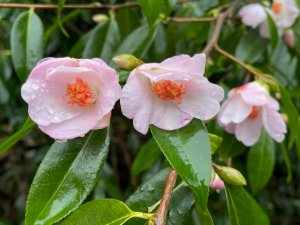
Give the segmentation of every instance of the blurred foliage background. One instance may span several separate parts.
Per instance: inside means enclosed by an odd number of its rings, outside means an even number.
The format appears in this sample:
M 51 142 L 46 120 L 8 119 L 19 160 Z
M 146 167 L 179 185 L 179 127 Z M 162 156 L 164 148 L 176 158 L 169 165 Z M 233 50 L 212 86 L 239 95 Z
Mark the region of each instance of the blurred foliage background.
M 131 49 L 136 56 L 141 58 L 146 62 L 159 62 L 168 57 L 178 54 L 194 54 L 202 51 L 214 28 L 214 22 L 181 22 L 169 19 L 175 17 L 203 17 L 214 16 L 218 9 L 232 1 L 222 0 L 179 1 L 173 0 L 170 4 L 169 15 L 162 19 L 162 22 L 154 26 L 153 31 L 147 32 L 146 20 L 140 7 L 131 7 L 114 10 L 100 9 L 63 9 L 61 16 L 64 28 L 68 34 L 68 38 L 58 26 L 56 9 L 36 9 L 35 13 L 40 17 L 44 27 L 43 57 L 51 56 L 56 57 L 69 56 L 79 58 L 101 57 L 108 63 L 116 67 L 111 61 L 112 57 L 120 53 L 120 46 L 128 35 L 138 32 L 128 44 L 127 49 Z M 110 150 L 107 163 L 100 175 L 100 180 L 87 200 L 106 197 L 110 197 L 126 201 L 139 185 L 151 178 L 152 183 L 145 187 L 150 193 L 145 198 L 153 204 L 160 198 L 166 175 L 167 162 L 157 148 L 156 144 L 148 141 L 151 135 L 145 136 L 139 134 L 133 129 L 132 122 L 122 116 L 118 103 L 113 112 Z M 219 46 L 240 60 L 252 65 L 265 73 L 273 75 L 287 91 L 299 112 L 300 106 L 300 19 L 298 19 L 292 28 L 295 34 L 296 43 L 294 48 L 290 48 L 279 38 L 276 48 L 272 48 L 268 40 L 260 37 L 257 30 L 246 28 L 237 16 L 238 7 L 233 15 L 224 23 L 219 41 Z M 39 164 L 53 141 L 35 128 L 9 151 L 0 155 L 0 225 L 23 224 L 26 199 L 29 188 Z M 291 225 L 300 223 L 300 171 L 299 156 L 295 144 L 288 150 L 280 145 L 276 145 L 275 167 L 270 181 L 264 189 L 255 196 L 256 199 L 269 216 L 272 224 Z M 22 84 L 12 65 L 10 40 L 12 26 L 18 15 L 26 9 L 0 8 L 0 142 L 21 128 L 27 117 L 27 106 L 20 96 L 20 88 Z M 208 60 L 205 74 L 210 81 L 222 85 L 226 90 L 242 84 L 249 77 L 244 69 L 218 53 L 214 51 Z M 221 145 L 219 150 L 220 154 L 213 158 L 217 161 L 225 161 L 231 158 L 233 167 L 238 168 L 245 176 L 247 172 L 247 157 L 249 149 L 227 135 L 233 143 Z M 181 188 L 172 200 L 171 207 L 183 207 L 182 221 L 173 224 L 199 224 L 194 208 L 193 198 L 189 190 Z M 229 224 L 225 195 L 224 191 L 211 191 L 208 207 L 217 225 Z M 213 120 L 209 125 L 209 132 L 223 136 L 223 132 Z M 143 148 L 147 152 L 140 162 L 145 168 L 134 164 L 137 155 Z M 66 4 L 89 4 L 93 1 L 81 0 L 68 0 Z M 32 1 L 21 0 L 17 3 L 54 3 L 49 0 Z M 126 202 L 134 209 L 141 209 L 132 198 Z M 119 4 L 125 1 L 107 0 L 102 4 Z M 102 14 L 101 21 L 97 23 L 92 18 L 98 14 Z M 120 76 L 126 79 L 127 73 L 120 70 Z M 251 1 L 241 1 L 239 6 Z M 1 0 L 1 4 L 12 1 Z M 134 43 L 140 48 L 135 49 Z

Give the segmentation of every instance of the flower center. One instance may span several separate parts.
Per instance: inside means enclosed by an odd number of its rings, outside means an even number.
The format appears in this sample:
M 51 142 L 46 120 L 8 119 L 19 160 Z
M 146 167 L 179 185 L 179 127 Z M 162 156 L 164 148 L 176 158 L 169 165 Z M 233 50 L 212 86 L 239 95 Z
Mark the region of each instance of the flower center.
M 175 100 L 177 104 L 181 103 L 182 97 L 182 96 L 186 91 L 186 85 L 184 84 L 175 84 L 177 83 L 170 81 L 172 80 L 160 80 L 162 81 L 154 82 L 152 84 L 152 88 L 153 92 L 155 92 L 157 96 L 164 100 Z
M 272 10 L 275 14 L 279 14 L 282 10 L 283 6 L 283 4 L 279 2 L 274 2 L 272 5 Z
M 78 77 L 76 77 L 76 79 L 75 83 L 72 84 L 68 83 L 67 86 L 66 91 L 66 95 L 68 98 L 67 104 L 71 106 L 76 104 L 81 107 L 89 106 L 87 107 L 89 107 L 93 105 L 93 95 L 87 83 Z
M 257 106 L 252 106 L 252 110 L 249 116 L 248 117 L 249 119 L 253 119 L 257 118 L 258 115 L 260 110 L 259 109 Z

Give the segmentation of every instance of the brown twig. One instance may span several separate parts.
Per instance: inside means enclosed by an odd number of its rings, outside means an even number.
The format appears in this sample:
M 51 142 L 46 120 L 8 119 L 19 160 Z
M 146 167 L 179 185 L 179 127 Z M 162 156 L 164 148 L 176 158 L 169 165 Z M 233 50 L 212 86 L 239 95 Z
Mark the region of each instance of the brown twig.
M 174 186 L 176 181 L 177 175 L 174 169 L 170 169 L 170 171 L 168 177 L 166 181 L 166 185 L 165 186 L 163 195 L 160 202 L 160 205 L 155 215 L 155 225 L 165 225 L 167 220 L 167 216 L 169 204 Z
M 218 18 L 214 17 L 201 17 L 197 18 L 197 17 L 192 18 L 180 17 L 170 17 L 169 16 L 168 21 L 181 23 L 182 22 L 209 22 L 214 21 Z
M 139 5 L 139 4 L 135 2 L 127 2 L 129 3 L 124 3 L 109 5 L 103 5 L 99 3 L 87 4 L 66 4 L 62 7 L 64 8 L 69 9 L 108 9 L 115 10 L 123 8 L 134 7 L 140 6 Z M 30 8 L 39 9 L 56 9 L 60 6 L 56 4 L 32 4 L 12 3 L 0 3 L 0 8 L 19 8 L 26 9 Z
M 215 50 L 221 54 L 232 60 L 234 62 L 240 65 L 241 66 L 250 73 L 257 77 L 261 77 L 261 74 L 257 72 L 251 67 L 243 62 L 239 60 L 235 57 L 229 53 L 220 48 L 217 44 L 214 47 Z
M 236 5 L 238 4 L 239 0 L 237 0 L 228 7 L 227 10 L 219 14 L 219 15 L 217 18 L 216 23 L 212 36 L 210 40 L 205 47 L 203 51 L 206 55 L 207 56 L 209 56 L 212 51 L 217 44 L 222 28 L 223 25 L 226 20 L 232 13 Z

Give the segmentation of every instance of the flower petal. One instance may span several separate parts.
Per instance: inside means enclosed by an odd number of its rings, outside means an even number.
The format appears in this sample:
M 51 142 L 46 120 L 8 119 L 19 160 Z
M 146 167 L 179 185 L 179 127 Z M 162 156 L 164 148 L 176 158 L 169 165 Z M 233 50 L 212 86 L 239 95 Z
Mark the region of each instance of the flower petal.
M 255 28 L 264 21 L 266 20 L 266 14 L 264 10 L 263 6 L 257 3 L 253 3 L 255 4 L 249 4 L 241 8 L 240 12 L 239 10 L 239 15 L 241 18 L 243 23 L 248 26 Z
M 286 125 L 283 120 L 283 119 L 279 113 L 268 105 L 262 108 L 262 119 L 263 125 L 265 129 L 270 135 L 272 138 L 278 142 L 282 142 L 284 138 L 284 134 L 288 131 L 286 129 Z
M 236 125 L 235 134 L 237 139 L 247 146 L 250 146 L 256 143 L 258 140 L 260 136 L 262 125 L 261 117 L 260 115 L 254 119 L 247 119 L 241 123 L 240 123 Z
M 182 97 L 182 102 L 176 105 L 182 111 L 187 113 L 191 116 L 203 120 L 208 120 L 215 116 L 218 112 L 220 108 L 219 102 L 224 98 L 224 92 L 222 88 L 214 84 L 210 83 L 205 77 L 201 78 L 203 79 L 191 80 L 186 83 L 186 93 Z
M 260 106 L 266 104 L 268 100 L 269 94 L 265 88 L 256 82 L 252 82 L 245 85 L 245 88 L 240 92 L 243 99 L 247 104 Z
M 236 94 L 226 100 L 222 106 L 219 115 L 219 119 L 222 124 L 226 125 L 230 123 L 239 123 L 243 121 L 248 117 L 252 110 L 252 105 L 246 103 L 242 98 L 240 94 Z

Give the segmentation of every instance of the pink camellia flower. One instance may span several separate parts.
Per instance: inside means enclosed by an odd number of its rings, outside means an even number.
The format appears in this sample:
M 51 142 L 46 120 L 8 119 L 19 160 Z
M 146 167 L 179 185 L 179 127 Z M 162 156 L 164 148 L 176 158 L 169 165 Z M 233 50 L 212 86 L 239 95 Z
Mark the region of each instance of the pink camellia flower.
M 121 93 L 121 89 L 116 72 L 100 59 L 74 59 L 66 57 L 67 58 L 47 58 L 40 61 L 31 72 L 26 82 L 22 87 L 21 92 L 22 98 L 28 103 L 29 107 L 28 111 L 31 118 L 43 132 L 55 139 L 61 140 L 70 139 L 84 135 L 89 131 L 93 129 L 99 129 L 109 126 L 111 111 L 119 97 Z
M 286 126 L 282 117 L 278 112 L 279 108 L 278 102 L 273 98 L 269 94 L 265 87 L 256 82 L 252 82 L 245 85 L 235 88 L 228 93 L 228 97 L 221 107 L 218 117 L 218 122 L 227 132 L 235 134 L 236 138 L 247 146 L 251 146 L 259 139 L 262 128 L 264 128 L 275 141 L 280 142 L 284 139 L 284 133 L 286 133 Z
M 135 129 L 146 135 L 150 124 L 152 124 L 164 130 L 174 130 L 183 127 L 191 121 L 194 117 L 203 120 L 207 120 L 216 115 L 220 107 L 219 103 L 223 98 L 223 88 L 211 83 L 203 76 L 205 68 L 205 64 L 206 58 L 204 54 L 197 54 L 192 57 L 185 55 L 175 56 L 165 60 L 161 63 L 150 63 L 139 66 L 131 72 L 126 84 L 123 89 L 120 101 L 123 114 L 127 117 L 133 120 Z
M 212 180 L 210 184 L 210 188 L 212 188 L 214 190 L 220 190 L 224 189 L 224 183 L 218 175 L 219 174 L 215 174 L 215 176 L 213 182 Z
M 271 8 L 265 8 L 261 5 L 257 3 L 249 4 L 241 8 L 239 12 L 239 16 L 241 17 L 243 23 L 248 26 L 255 28 L 259 26 L 259 30 L 262 37 L 269 38 L 270 36 L 269 28 L 267 18 L 266 12 L 268 12 L 273 19 L 277 28 L 279 36 L 283 35 L 285 29 L 289 28 L 295 21 L 299 14 L 299 10 L 294 0 L 275 0 L 272 4 Z

